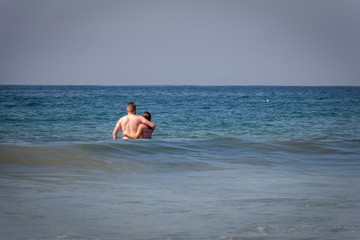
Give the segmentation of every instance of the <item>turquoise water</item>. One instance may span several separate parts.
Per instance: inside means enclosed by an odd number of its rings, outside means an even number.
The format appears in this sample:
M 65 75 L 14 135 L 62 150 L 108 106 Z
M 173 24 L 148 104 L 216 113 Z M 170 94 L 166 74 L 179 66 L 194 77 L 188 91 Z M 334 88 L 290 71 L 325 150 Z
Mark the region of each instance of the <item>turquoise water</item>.
M 89 86 L 0 86 L 0 239 L 357 239 L 360 235 L 360 95 L 360 87 L 266 87 L 260 86 L 242 87 L 153 86 L 121 87 Z M 138 114 L 149 110 L 156 127 L 152 140 L 112 140 L 112 131 L 118 119 L 125 114 L 126 104 L 131 101 L 137 104 Z

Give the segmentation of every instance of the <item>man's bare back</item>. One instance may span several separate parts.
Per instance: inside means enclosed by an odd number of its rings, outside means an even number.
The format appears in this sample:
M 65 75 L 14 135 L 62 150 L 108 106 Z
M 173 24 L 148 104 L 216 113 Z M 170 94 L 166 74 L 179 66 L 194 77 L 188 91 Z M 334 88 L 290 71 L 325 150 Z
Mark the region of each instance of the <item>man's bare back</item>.
M 131 103 L 130 102 L 127 107 L 127 111 L 128 115 L 121 117 L 117 123 L 114 129 L 113 134 L 113 139 L 118 139 L 118 136 L 117 136 L 121 129 L 123 133 L 136 134 L 138 128 L 141 123 L 145 124 L 150 127 L 154 130 L 155 129 L 155 125 L 151 122 L 144 118 L 144 117 L 136 115 L 136 108 L 135 104 Z M 123 139 L 128 139 L 128 138 L 123 136 Z M 128 106 L 132 104 L 130 107 Z
M 142 116 L 132 115 L 128 115 L 123 117 L 119 120 L 122 127 L 122 131 L 130 134 L 135 134 L 140 124 L 144 122 L 144 121 Z M 128 139 L 127 137 L 123 137 L 123 139 Z

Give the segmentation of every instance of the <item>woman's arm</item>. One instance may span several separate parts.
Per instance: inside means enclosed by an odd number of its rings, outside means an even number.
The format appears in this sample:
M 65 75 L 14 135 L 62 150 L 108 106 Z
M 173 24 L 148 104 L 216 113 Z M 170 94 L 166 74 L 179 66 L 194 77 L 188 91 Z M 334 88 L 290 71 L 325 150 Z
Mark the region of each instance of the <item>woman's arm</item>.
M 143 131 L 143 130 L 145 126 L 142 124 L 141 123 L 137 130 L 136 134 L 130 134 L 126 132 L 122 134 L 124 135 L 123 136 L 127 137 L 131 139 L 138 139 Z

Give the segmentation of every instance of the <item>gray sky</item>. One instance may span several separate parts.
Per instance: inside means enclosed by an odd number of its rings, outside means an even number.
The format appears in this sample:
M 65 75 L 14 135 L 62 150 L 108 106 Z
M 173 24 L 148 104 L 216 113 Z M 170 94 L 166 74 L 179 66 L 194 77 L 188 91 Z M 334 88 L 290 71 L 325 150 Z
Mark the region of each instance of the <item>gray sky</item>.
M 165 0 L 161 1 L 143 0 L 110 1 L 72 0 L 0 0 L 0 84 L 19 84 L 140 85 L 335 85 L 347 85 L 360 86 L 360 1 L 356 0 L 252 0 L 246 1 L 232 0 Z

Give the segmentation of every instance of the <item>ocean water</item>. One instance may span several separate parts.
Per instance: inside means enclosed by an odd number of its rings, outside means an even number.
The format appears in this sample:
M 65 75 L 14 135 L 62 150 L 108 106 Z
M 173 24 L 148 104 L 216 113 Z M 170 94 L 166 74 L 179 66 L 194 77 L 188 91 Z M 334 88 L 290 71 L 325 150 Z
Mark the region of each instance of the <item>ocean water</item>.
M 337 239 L 360 239 L 360 87 L 298 87 L 232 86 L 222 87 L 178 86 L 128 86 L 0 86 L 0 239 Z M 152 140 L 112 140 L 112 131 L 118 119 L 125 114 L 126 104 L 131 101 L 137 103 L 137 114 L 149 111 L 156 126 Z

